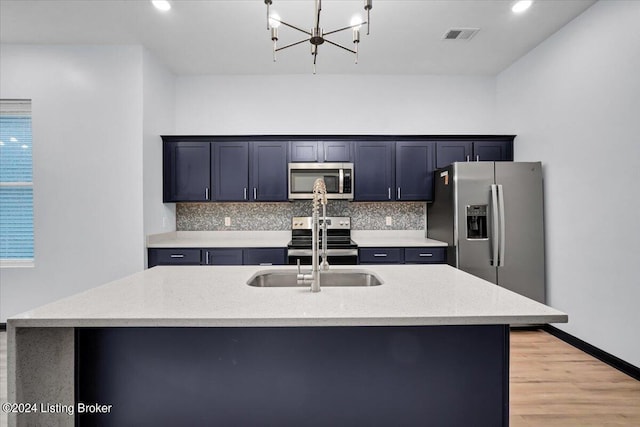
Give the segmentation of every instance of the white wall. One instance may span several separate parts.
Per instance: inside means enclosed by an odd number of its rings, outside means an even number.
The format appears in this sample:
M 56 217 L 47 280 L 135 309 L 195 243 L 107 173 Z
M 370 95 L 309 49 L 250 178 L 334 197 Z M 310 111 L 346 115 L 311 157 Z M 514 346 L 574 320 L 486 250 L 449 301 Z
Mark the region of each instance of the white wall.
M 145 50 L 143 54 L 143 154 L 144 236 L 159 233 L 176 230 L 175 211 L 175 204 L 162 204 L 162 140 L 160 136 L 174 134 L 175 124 L 175 76 L 166 69 L 155 57 Z
M 0 96 L 4 98 L 32 98 L 32 106 L 35 256 L 35 268 L 0 269 L 0 322 L 17 313 L 140 270 L 144 264 L 143 212 L 142 87 L 142 48 L 131 46 L 56 46 L 2 45 L 0 51 Z
M 309 74 L 284 76 L 220 76 L 178 77 L 176 89 L 176 133 L 181 134 L 397 134 L 481 134 L 493 132 L 495 109 L 495 79 L 491 77 L 439 76 L 366 76 Z
M 547 270 L 548 303 L 569 314 L 569 323 L 558 327 L 636 366 L 640 366 L 640 307 L 640 222 L 638 218 L 640 207 L 640 33 L 638 24 L 640 1 L 600 1 L 497 77 L 497 102 L 502 131 L 517 133 L 515 160 L 541 160 L 545 166 Z

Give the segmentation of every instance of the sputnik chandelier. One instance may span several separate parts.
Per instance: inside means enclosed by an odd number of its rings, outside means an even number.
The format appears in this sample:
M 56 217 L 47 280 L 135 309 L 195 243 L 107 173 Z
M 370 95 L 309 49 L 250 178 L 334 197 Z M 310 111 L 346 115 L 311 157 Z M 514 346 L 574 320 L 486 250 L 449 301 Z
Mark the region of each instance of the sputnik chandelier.
M 350 26 L 331 31 L 325 33 L 320 26 L 320 17 L 322 8 L 321 4 L 322 0 L 315 0 L 315 22 L 314 27 L 307 31 L 281 20 L 279 16 L 270 14 L 270 7 L 274 1 L 270 0 L 263 0 L 267 7 L 267 28 L 271 33 L 271 39 L 273 42 L 273 60 L 276 61 L 276 52 L 307 42 L 311 43 L 311 53 L 313 56 L 313 73 L 316 74 L 316 64 L 318 52 L 318 47 L 325 42 L 329 44 L 345 50 L 355 55 L 355 63 L 358 64 L 358 45 L 360 41 L 360 29 L 363 24 L 367 24 L 367 35 L 369 35 L 370 23 L 370 12 L 372 8 L 372 0 L 365 0 L 364 8 L 367 14 L 367 20 L 363 21 L 357 17 L 352 20 Z M 308 37 L 302 40 L 280 47 L 277 46 L 278 36 L 278 28 L 281 24 L 298 31 L 307 35 Z M 353 36 L 354 49 L 349 48 L 337 43 L 330 41 L 326 36 L 347 30 L 352 28 Z

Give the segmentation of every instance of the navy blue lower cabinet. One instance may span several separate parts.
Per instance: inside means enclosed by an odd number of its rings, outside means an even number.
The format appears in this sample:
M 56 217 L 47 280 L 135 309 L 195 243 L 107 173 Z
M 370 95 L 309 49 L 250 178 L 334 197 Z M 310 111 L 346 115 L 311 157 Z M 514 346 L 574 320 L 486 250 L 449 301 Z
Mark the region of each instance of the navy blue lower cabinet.
M 441 247 L 433 248 L 429 247 L 425 248 L 412 248 L 405 248 L 404 259 L 406 264 L 417 264 L 440 263 L 446 263 L 446 248 L 439 248 Z
M 435 326 L 247 327 L 77 328 L 75 332 L 75 395 L 78 402 L 97 402 L 112 405 L 112 411 L 104 414 L 79 413 L 75 421 L 77 426 L 303 426 L 307 427 L 396 426 L 457 426 L 501 427 L 509 424 L 509 325 L 439 325 Z
M 404 263 L 404 248 L 359 248 L 359 264 L 400 264 Z
M 148 267 L 150 268 L 159 265 L 200 265 L 201 261 L 201 250 L 198 248 L 178 248 L 174 249 L 170 248 L 148 248 Z
M 286 248 L 248 248 L 244 250 L 243 265 L 283 265 L 287 263 Z
M 243 250 L 240 248 L 213 248 L 211 249 L 202 249 L 202 265 L 243 265 Z

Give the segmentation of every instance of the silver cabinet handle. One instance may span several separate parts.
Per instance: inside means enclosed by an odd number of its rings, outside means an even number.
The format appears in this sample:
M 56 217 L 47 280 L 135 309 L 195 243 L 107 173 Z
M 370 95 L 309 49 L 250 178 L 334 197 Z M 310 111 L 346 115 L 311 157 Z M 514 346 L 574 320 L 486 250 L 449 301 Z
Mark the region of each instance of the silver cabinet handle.
M 505 230 L 505 216 L 504 193 L 503 186 L 498 184 L 498 197 L 500 230 L 500 239 L 499 252 L 498 256 L 499 262 L 498 266 L 505 266 L 505 255 L 506 249 L 505 245 L 506 241 Z
M 469 162 L 470 160 L 470 155 L 467 155 L 466 157 L 466 161 Z
M 265 263 L 261 263 L 258 265 L 263 266 L 272 266 L 273 264 L 274 263 L 266 262 Z
M 478 154 L 476 157 L 476 161 L 480 161 L 480 157 Z
M 205 189 L 205 199 L 208 200 L 209 198 L 209 189 L 207 186 Z
M 254 200 L 257 200 L 257 189 L 255 186 L 253 189 L 253 194 Z
M 206 256 L 205 264 L 208 265 L 209 265 L 209 251 L 205 251 L 205 258 Z
M 491 240 L 492 248 L 492 252 L 493 256 L 491 261 L 491 265 L 495 266 L 499 265 L 498 255 L 499 241 L 498 243 L 499 225 L 499 218 L 497 190 L 497 185 L 493 184 L 491 186 L 492 210 L 492 236 Z
M 373 257 L 386 257 L 389 255 L 387 254 L 381 253 L 377 253 L 373 255 L 375 256 Z
M 397 189 L 397 199 L 400 200 L 401 198 L 401 189 L 399 186 Z
M 430 253 L 422 253 L 418 255 L 421 257 L 431 257 L 434 255 Z
M 171 253 L 170 258 L 184 258 L 184 255 L 182 254 L 172 254 Z
M 389 186 L 388 191 L 388 199 L 391 200 L 391 189 Z
M 243 190 L 243 199 L 246 200 L 247 200 L 247 190 L 246 186 Z

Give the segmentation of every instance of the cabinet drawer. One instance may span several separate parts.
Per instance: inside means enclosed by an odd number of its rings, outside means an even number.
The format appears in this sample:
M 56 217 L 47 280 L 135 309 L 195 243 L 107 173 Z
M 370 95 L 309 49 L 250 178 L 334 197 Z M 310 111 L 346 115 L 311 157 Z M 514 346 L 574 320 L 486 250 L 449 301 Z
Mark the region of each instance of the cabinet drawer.
M 244 250 L 244 265 L 284 265 L 286 262 L 286 248 L 250 248 Z
M 204 249 L 202 263 L 206 265 L 242 265 L 243 254 L 241 248 L 213 248 L 211 249 Z
M 405 248 L 405 263 L 444 263 L 446 260 L 446 248 L 432 248 Z
M 403 248 L 361 248 L 359 251 L 359 260 L 360 264 L 370 264 L 374 263 L 389 264 L 400 264 L 404 262 L 403 252 Z
M 181 248 L 177 249 L 164 248 L 160 249 L 148 249 L 148 264 L 150 268 L 156 265 L 200 265 L 201 261 L 201 253 L 200 249 L 189 249 Z

